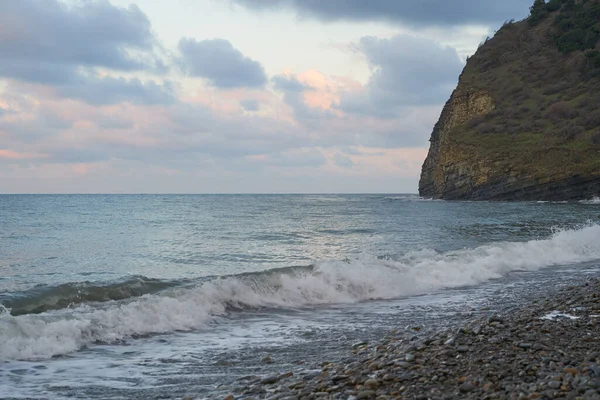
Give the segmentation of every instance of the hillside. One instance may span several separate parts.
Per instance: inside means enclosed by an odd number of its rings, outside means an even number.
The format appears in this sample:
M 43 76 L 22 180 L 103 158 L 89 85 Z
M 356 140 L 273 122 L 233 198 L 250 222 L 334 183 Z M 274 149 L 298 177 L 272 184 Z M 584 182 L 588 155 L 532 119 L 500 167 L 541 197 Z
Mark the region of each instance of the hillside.
M 508 22 L 469 59 L 459 79 L 458 85 L 445 106 L 430 138 L 431 146 L 423 167 L 419 187 L 420 196 L 447 199 L 492 200 L 571 200 L 588 198 L 600 195 L 600 0 L 553 0 L 546 4 L 543 0 L 536 0 L 527 19 L 519 22 Z

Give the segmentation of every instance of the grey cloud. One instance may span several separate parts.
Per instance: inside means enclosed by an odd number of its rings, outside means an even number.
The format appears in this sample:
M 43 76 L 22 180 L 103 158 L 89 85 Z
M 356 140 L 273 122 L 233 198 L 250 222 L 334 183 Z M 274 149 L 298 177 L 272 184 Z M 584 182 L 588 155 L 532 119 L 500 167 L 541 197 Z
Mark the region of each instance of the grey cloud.
M 340 149 L 343 154 L 350 155 L 361 155 L 362 153 L 362 152 L 355 148 L 350 146 L 342 146 L 341 149 Z
M 79 74 L 75 79 L 63 85 L 56 86 L 59 96 L 81 100 L 94 105 L 102 105 L 113 104 L 123 102 L 128 102 L 147 105 L 168 104 L 175 102 L 175 98 L 173 85 L 168 81 L 161 85 L 152 80 L 147 81 L 145 83 L 136 78 L 131 79 L 107 77 L 99 77 L 92 75 Z
M 338 21 L 342 20 L 357 21 L 386 21 L 394 23 L 398 22 L 415 26 L 432 25 L 441 26 L 475 24 L 497 24 L 509 19 L 516 19 L 525 17 L 532 1 L 526 0 L 386 0 L 237 0 L 232 1 L 254 10 L 289 9 L 294 10 L 300 17 L 311 17 L 325 21 Z
M 235 49 L 229 41 L 222 39 L 218 39 L 198 41 L 190 38 L 182 38 L 179 43 L 179 49 L 182 55 L 180 62 L 181 68 L 190 75 L 207 79 L 216 87 L 225 89 L 243 87 L 261 87 L 268 81 L 265 72 L 260 63 L 244 56 L 239 50 Z
M 339 106 L 344 112 L 377 116 L 381 118 L 395 118 L 403 107 L 438 104 L 443 103 L 456 85 L 458 76 L 464 65 L 454 49 L 442 46 L 430 40 L 406 35 L 398 35 L 389 39 L 381 39 L 374 37 L 365 37 L 361 39 L 357 49 L 364 54 L 372 68 L 373 72 L 365 91 L 344 93 L 341 97 Z
M 304 99 L 304 92 L 314 90 L 314 88 L 299 81 L 294 77 L 290 77 L 279 75 L 272 78 L 274 85 L 274 89 L 282 92 L 284 102 L 291 107 L 297 120 L 309 128 L 314 129 L 324 120 L 333 118 L 330 112 L 319 108 L 314 108 L 305 104 Z
M 105 115 L 101 115 L 94 121 L 97 126 L 104 129 L 116 130 L 129 129 L 134 128 L 134 121 L 124 118 L 120 116 L 112 115 L 113 116 Z
M 85 163 L 106 161 L 110 159 L 110 151 L 105 151 L 109 149 L 102 149 L 102 145 L 92 149 L 66 148 L 47 152 L 49 158 L 42 160 L 44 161 L 58 163 Z
M 272 78 L 274 84 L 274 88 L 281 91 L 286 92 L 294 92 L 299 93 L 303 92 L 307 90 L 311 90 L 313 88 L 299 81 L 294 77 L 290 77 L 279 75 Z
M 174 134 L 169 136 L 169 144 L 182 151 L 193 153 L 209 154 L 215 157 L 240 157 L 244 156 L 279 152 L 289 149 L 312 145 L 304 133 L 287 122 L 264 116 L 247 115 L 236 118 L 224 118 L 214 114 L 209 108 L 200 105 L 178 104 L 169 108 L 170 125 L 156 127 L 156 135 L 160 137 L 166 132 Z
M 351 168 L 354 164 L 352 160 L 347 156 L 341 153 L 336 153 L 334 157 L 334 160 L 335 164 L 341 167 L 346 168 Z
M 0 120 L 0 130 L 4 130 L 7 134 L 7 138 L 20 143 L 33 143 L 45 138 L 51 137 L 64 130 L 72 127 L 73 123 L 45 109 L 41 109 L 36 111 L 36 117 L 32 119 L 26 118 L 22 120 L 18 118 L 10 121 Z
M 148 18 L 136 5 L 130 5 L 128 9 L 115 7 L 107 0 L 91 1 L 76 1 L 71 5 L 55 0 L 0 1 L 0 24 L 5 32 L 0 43 L 0 74 L 7 77 L 29 81 L 48 83 L 66 81 L 78 66 L 89 67 L 101 67 L 125 71 L 152 69 L 156 60 L 151 54 L 155 41 Z M 135 50 L 144 57 L 133 57 L 128 50 Z M 158 67 L 162 68 L 162 64 L 158 62 Z
M 433 122 L 428 121 L 427 126 L 422 126 L 419 121 L 405 120 L 416 107 L 408 102 L 403 96 L 402 88 L 397 85 L 391 89 L 384 85 L 391 84 L 384 81 L 370 84 L 366 89 L 358 93 L 352 92 L 340 92 L 340 107 L 346 115 L 339 115 L 332 111 L 307 105 L 304 100 L 304 93 L 315 89 L 300 82 L 295 77 L 280 76 L 273 77 L 274 88 L 282 92 L 284 102 L 292 108 L 295 118 L 310 135 L 307 137 L 315 137 L 318 144 L 324 146 L 341 146 L 345 145 L 383 147 L 420 146 L 426 144 L 426 137 L 430 131 Z M 379 120 L 390 119 L 381 124 L 371 119 L 361 118 L 365 115 L 372 116 Z M 391 91 L 395 95 L 385 98 L 387 91 Z M 398 123 L 389 123 L 397 119 Z M 435 117 L 440 114 L 437 109 Z M 392 91 L 399 90 L 398 94 Z
M 266 160 L 256 161 L 260 163 L 271 166 L 286 167 L 318 167 L 326 164 L 326 159 L 320 151 L 316 149 L 305 149 L 299 150 L 289 151 L 271 154 L 268 156 Z
M 0 77 L 9 77 L 20 81 L 43 84 L 49 84 L 64 83 L 70 81 L 76 73 L 76 67 L 68 65 L 61 65 L 42 61 L 34 62 L 23 60 L 14 60 L 0 59 Z
M 148 105 L 165 104 L 170 104 L 176 101 L 176 86 L 168 80 L 161 84 L 153 80 L 148 80 L 144 82 L 137 78 L 128 79 L 121 77 L 104 76 L 100 77 L 91 69 L 84 71 L 66 68 L 62 69 L 58 68 L 52 69 L 61 75 L 59 80 L 58 75 L 54 75 L 49 79 L 49 75 L 37 74 L 34 66 L 29 68 L 24 68 L 17 74 L 22 78 L 32 83 L 49 84 L 54 90 L 54 95 L 60 98 L 66 98 L 77 99 L 93 105 L 104 105 L 125 102 Z M 27 86 L 20 85 L 23 90 L 28 90 Z M 0 75 L 3 69 L 0 64 Z
M 79 99 L 94 105 L 111 104 L 126 101 L 142 104 L 165 104 L 173 101 L 173 89 L 169 83 L 160 85 L 152 81 L 144 83 L 136 79 L 107 77 L 99 78 L 96 72 L 96 68 L 105 68 L 117 71 L 132 72 L 136 71 L 165 72 L 166 66 L 154 53 L 156 42 L 149 19 L 137 6 L 131 5 L 127 8 L 116 7 L 106 0 L 89 1 L 77 0 L 68 3 L 56 0 L 20 0 L 16 1 L 0 1 L 0 29 L 2 36 L 0 43 L 0 76 L 18 81 L 53 86 L 58 96 Z
M 255 112 L 260 110 L 260 104 L 258 101 L 250 99 L 240 100 L 240 104 L 243 109 L 250 112 Z
M 202 105 L 180 104 L 179 106 L 170 110 L 170 119 L 174 126 L 171 128 L 174 133 L 186 135 L 210 132 L 212 128 L 217 124 L 211 110 L 207 107 Z

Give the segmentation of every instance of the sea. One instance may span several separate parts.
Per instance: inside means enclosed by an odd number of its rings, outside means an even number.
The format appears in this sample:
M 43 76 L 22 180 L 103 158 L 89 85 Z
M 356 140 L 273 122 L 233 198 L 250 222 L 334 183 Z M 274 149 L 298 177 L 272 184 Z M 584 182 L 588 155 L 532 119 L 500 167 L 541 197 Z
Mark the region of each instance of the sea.
M 474 315 L 506 311 L 535 300 L 538 294 L 600 274 L 600 199 L 563 203 L 541 202 L 460 202 L 427 200 L 408 194 L 312 195 L 0 195 L 0 398 L 89 399 L 221 398 L 239 386 L 243 376 L 309 371 L 325 361 L 341 360 L 350 355 L 354 343 L 375 341 L 393 330 L 399 332 L 432 331 L 452 326 Z

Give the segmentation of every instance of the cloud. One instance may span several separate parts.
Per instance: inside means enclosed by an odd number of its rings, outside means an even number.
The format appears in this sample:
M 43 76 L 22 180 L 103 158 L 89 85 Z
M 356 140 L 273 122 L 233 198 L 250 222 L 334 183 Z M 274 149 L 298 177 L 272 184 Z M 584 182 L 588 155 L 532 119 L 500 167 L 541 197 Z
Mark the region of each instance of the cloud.
M 163 104 L 170 104 L 176 101 L 173 86 L 169 81 L 159 84 L 152 80 L 144 82 L 137 78 L 126 79 L 121 77 L 115 78 L 109 76 L 103 77 L 81 74 L 71 81 L 56 86 L 57 92 L 60 97 L 65 97 L 73 99 L 79 99 L 90 104 L 99 105 L 113 104 L 127 101 L 136 104 L 144 104 L 148 105 Z
M 32 62 L 21 60 L 0 59 L 0 77 L 10 78 L 22 81 L 43 84 L 51 84 L 64 83 L 70 81 L 77 72 L 76 67 L 69 65 L 56 64 L 40 60 Z
M 147 17 L 135 6 L 120 8 L 105 0 L 0 0 L 0 186 L 49 191 L 124 191 L 186 191 L 359 191 L 395 187 L 398 179 L 411 179 L 415 188 L 419 164 L 425 156 L 427 139 L 442 104 L 455 82 L 461 63 L 453 50 L 427 40 L 401 36 L 384 39 L 369 37 L 361 39 L 352 49 L 373 68 L 367 84 L 348 77 L 338 77 L 311 69 L 296 73 L 290 69 L 268 80 L 262 65 L 242 53 L 226 40 L 181 39 L 175 53 L 172 82 L 165 74 L 160 57 L 164 56 Z M 185 91 L 180 88 L 178 70 L 185 72 Z
M 33 153 L 19 152 L 13 150 L 7 149 L 0 149 L 0 161 L 7 160 L 11 161 L 22 160 L 35 159 L 44 158 L 48 156 L 44 154 Z
M 311 86 L 301 82 L 295 77 L 286 75 L 277 75 L 272 78 L 274 85 L 274 89 L 289 93 L 300 93 L 312 89 Z
M 134 121 L 130 119 L 117 115 L 113 114 L 108 114 L 106 115 L 100 115 L 95 121 L 97 126 L 102 129 L 115 130 L 119 130 L 130 129 L 134 127 Z
M 240 101 L 240 104 L 244 110 L 251 112 L 255 112 L 260 110 L 260 104 L 257 100 L 249 99 L 245 99 Z
M 359 150 L 354 147 L 348 146 L 344 146 L 340 149 L 343 154 L 355 156 L 356 155 L 360 155 L 362 154 L 360 150 Z
M 148 18 L 136 5 L 130 5 L 128 9 L 115 7 L 108 0 L 90 1 L 74 1 L 71 5 L 55 0 L 0 1 L 0 76 L 32 82 L 45 83 L 66 82 L 79 67 L 101 67 L 122 71 L 134 71 L 151 69 L 160 63 L 151 54 L 155 41 Z M 137 51 L 137 56 L 132 55 L 131 50 Z
M 509 19 L 518 19 L 527 15 L 528 8 L 532 2 L 528 0 L 419 0 L 314 0 L 232 0 L 250 9 L 261 10 L 288 9 L 294 10 L 300 17 L 310 17 L 325 21 L 385 21 L 416 26 L 433 25 L 440 26 L 478 24 L 497 24 Z
M 112 72 L 163 72 L 166 67 L 154 51 L 157 44 L 148 18 L 137 6 L 131 5 L 127 8 L 116 7 L 106 0 L 89 1 L 75 0 L 68 3 L 55 0 L 0 1 L 0 77 L 24 83 L 50 87 L 58 96 L 81 100 L 96 105 L 112 104 L 127 101 L 140 104 L 167 104 L 173 101 L 173 88 L 169 81 L 161 84 L 151 80 L 143 82 L 136 78 L 129 79 L 113 76 Z
M 51 111 L 42 107 L 36 107 L 35 109 L 27 110 L 27 113 L 14 113 L 11 117 L 0 120 L 0 139 L 4 138 L 1 144 L 6 145 L 6 139 L 10 139 L 22 143 L 32 143 L 44 138 L 53 137 L 62 131 L 71 128 L 73 123 L 57 115 Z
M 159 104 L 166 105 L 176 103 L 177 97 L 178 85 L 168 80 L 161 82 L 150 79 L 143 81 L 138 78 L 131 78 L 104 76 L 91 72 L 87 74 L 81 73 L 71 75 L 68 81 L 53 84 L 49 86 L 32 83 L 25 83 L 18 81 L 11 82 L 13 89 L 38 97 L 48 97 L 50 93 L 54 100 L 63 99 L 79 100 L 92 105 L 99 106 L 129 102 L 135 104 L 155 105 Z
M 348 113 L 377 116 L 383 118 L 395 117 L 407 106 L 423 106 L 441 104 L 445 102 L 457 83 L 459 73 L 464 66 L 455 49 L 441 45 L 431 40 L 407 35 L 397 35 L 389 39 L 382 39 L 375 37 L 363 37 L 355 48 L 365 56 L 373 71 L 367 85 L 359 90 L 347 91 L 340 96 L 339 108 Z
M 282 92 L 284 103 L 289 107 L 295 123 L 308 134 L 308 138 L 323 146 L 364 146 L 388 148 L 425 146 L 434 123 L 438 117 L 442 106 L 456 84 L 456 74 L 448 85 L 444 85 L 443 79 L 425 77 L 421 87 L 411 81 L 417 79 L 407 70 L 404 75 L 411 86 L 410 90 L 418 93 L 405 93 L 399 82 L 377 79 L 383 68 L 376 65 L 370 83 L 364 86 L 357 82 L 342 78 L 331 78 L 312 69 L 299 74 L 287 73 L 273 77 L 274 90 Z M 393 70 L 402 66 L 395 63 L 377 59 L 373 54 L 373 59 L 385 66 L 385 70 Z M 460 69 L 461 65 L 455 52 L 449 51 L 451 62 L 456 62 Z M 384 46 L 380 50 L 384 52 L 395 51 Z M 449 62 L 442 58 L 441 62 L 448 67 Z M 419 95 L 420 102 L 410 103 Z M 432 59 L 434 63 L 437 59 L 430 56 L 427 60 Z M 394 55 L 387 55 L 395 61 Z M 413 61 L 408 53 L 408 61 Z M 431 98 L 430 92 L 436 95 Z M 396 58 L 403 58 L 399 54 Z
M 250 115 L 221 113 L 200 105 L 180 104 L 170 108 L 164 125 L 155 127 L 160 132 L 170 132 L 169 136 L 161 148 L 173 146 L 185 151 L 217 157 L 232 158 L 253 155 L 280 153 L 292 149 L 315 145 L 313 140 L 302 130 L 287 121 L 278 119 L 268 115 Z
M 316 168 L 326 164 L 327 160 L 320 150 L 315 148 L 301 148 L 297 149 L 293 149 L 266 155 L 260 155 L 248 158 L 253 162 L 267 166 L 271 166 L 289 168 Z
M 350 157 L 347 156 L 341 153 L 336 153 L 334 157 L 334 161 L 336 165 L 341 167 L 344 168 L 351 168 L 354 164 Z
M 406 175 L 391 163 L 404 153 L 355 146 L 369 141 L 385 143 L 385 139 L 376 139 L 394 131 L 399 138 L 390 141 L 402 142 L 405 128 L 395 120 L 383 122 L 390 125 L 377 126 L 380 122 L 371 118 L 361 119 L 320 119 L 320 129 L 315 131 L 268 113 L 245 113 L 239 109 L 223 112 L 204 105 L 178 102 L 167 107 L 129 104 L 97 106 L 74 100 L 48 97 L 40 97 L 25 110 L 25 101 L 17 114 L 0 120 L 0 147 L 11 151 L 0 164 L 0 178 L 6 191 L 32 190 L 53 191 L 167 191 L 208 191 L 304 191 L 343 190 L 340 182 L 355 183 L 355 191 L 378 187 L 383 188 Z M 58 185 L 47 186 L 41 176 Z M 19 86 L 8 86 L 7 90 L 19 90 Z M 75 181 L 82 175 L 87 177 L 87 181 Z M 176 177 L 180 177 L 177 185 L 170 187 Z M 23 179 L 31 179 L 29 185 L 24 185 Z M 364 137 L 356 136 L 359 131 L 364 131 Z M 364 123 L 366 119 L 373 121 L 371 125 Z M 318 93 L 318 87 L 308 93 Z M 272 105 L 266 103 L 265 112 Z
M 288 75 L 277 75 L 272 78 L 274 85 L 274 89 L 283 93 L 283 100 L 293 111 L 297 121 L 312 129 L 316 129 L 321 121 L 328 119 L 332 117 L 330 110 L 319 107 L 313 107 L 307 104 L 305 97 L 307 92 L 318 92 L 316 88 L 305 82 L 301 82 L 296 76 Z
M 329 78 L 313 69 L 299 74 L 287 73 L 273 77 L 274 88 L 283 94 L 282 100 L 289 108 L 293 121 L 302 131 L 306 132 L 306 140 L 310 140 L 316 145 L 342 147 L 344 153 L 350 146 L 360 146 L 390 148 L 424 146 L 446 98 L 441 99 L 435 104 L 411 104 L 400 98 L 387 99 L 387 103 L 378 104 L 382 100 L 372 85 L 364 85 L 347 79 Z M 355 107 L 348 107 L 348 100 L 361 100 L 351 105 Z M 452 89 L 451 87 L 444 96 L 448 96 Z
M 78 164 L 85 163 L 92 163 L 109 160 L 112 156 L 110 150 L 101 151 L 101 149 L 84 149 L 73 147 L 63 147 L 63 148 L 48 152 L 49 161 L 56 163 Z
M 182 38 L 179 43 L 179 50 L 182 56 L 180 63 L 181 68 L 191 76 L 206 78 L 214 87 L 225 89 L 245 87 L 262 87 L 268 81 L 264 69 L 260 63 L 244 56 L 239 50 L 235 49 L 229 41 L 222 39 L 216 39 L 199 41 L 189 38 Z

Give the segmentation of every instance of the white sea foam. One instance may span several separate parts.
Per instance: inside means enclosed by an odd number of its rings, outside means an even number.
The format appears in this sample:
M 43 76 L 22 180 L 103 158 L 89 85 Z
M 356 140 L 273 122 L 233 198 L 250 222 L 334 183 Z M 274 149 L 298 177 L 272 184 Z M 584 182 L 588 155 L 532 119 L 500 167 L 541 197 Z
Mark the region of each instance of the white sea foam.
M 14 317 L 5 313 L 0 316 L 0 359 L 42 359 L 75 351 L 86 345 L 96 342 L 112 342 L 139 335 L 191 330 L 203 327 L 236 307 L 300 307 L 321 304 L 352 302 L 370 299 L 383 299 L 420 294 L 442 289 L 476 284 L 500 277 L 514 270 L 534 270 L 554 265 L 567 265 L 600 259 L 600 225 L 591 225 L 580 229 L 557 232 L 548 239 L 523 242 L 500 243 L 444 253 L 424 250 L 410 253 L 396 261 L 365 257 L 350 262 L 336 261 L 318 262 L 313 270 L 300 270 L 293 273 L 272 273 L 220 279 L 206 282 L 194 288 L 179 289 L 167 295 L 146 295 L 129 302 L 109 302 L 99 306 L 89 306 Z
M 553 320 L 556 318 L 561 318 L 559 317 L 567 318 L 572 320 L 579 319 L 580 317 L 569 314 L 559 312 L 561 311 L 554 310 L 540 318 L 541 319 L 549 320 Z
M 594 197 L 590 200 L 584 200 L 580 201 L 580 203 L 587 204 L 600 205 L 600 197 Z

